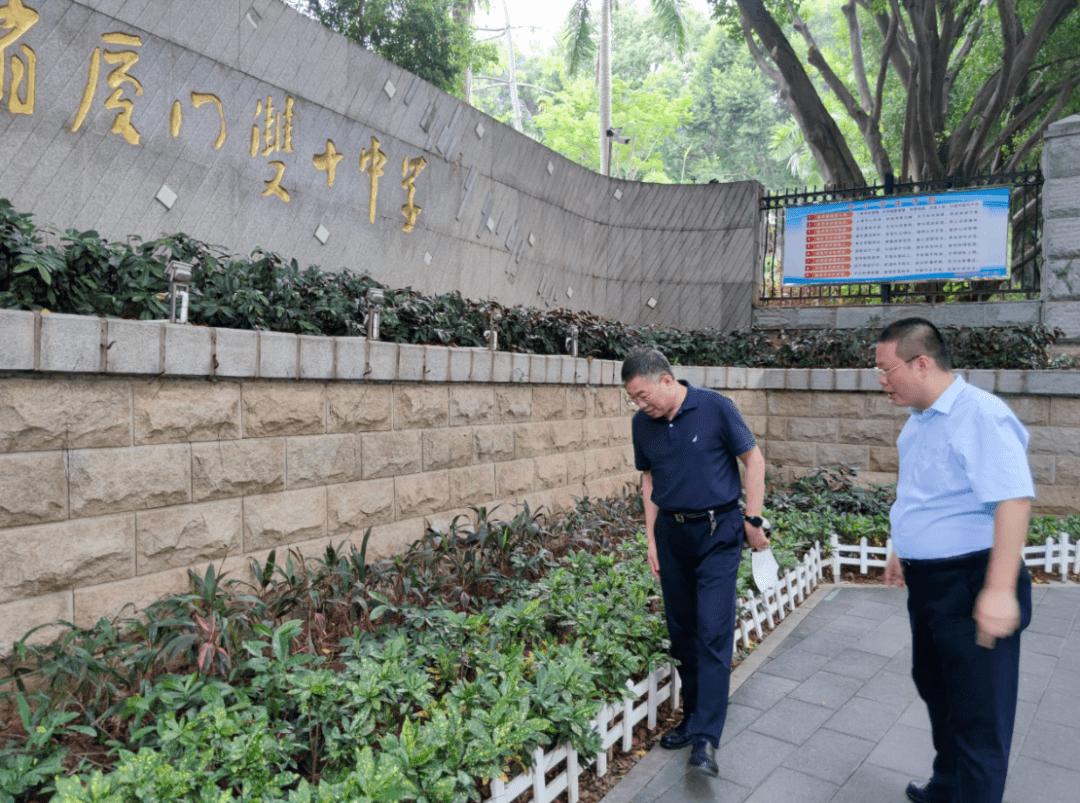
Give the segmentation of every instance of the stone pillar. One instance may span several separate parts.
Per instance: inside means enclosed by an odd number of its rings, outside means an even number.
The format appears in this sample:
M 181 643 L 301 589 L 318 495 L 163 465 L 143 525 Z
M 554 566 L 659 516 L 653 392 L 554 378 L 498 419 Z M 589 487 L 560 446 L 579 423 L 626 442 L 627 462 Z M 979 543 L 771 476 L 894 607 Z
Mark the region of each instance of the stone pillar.
M 1044 194 L 1043 276 L 1042 289 L 1045 307 L 1044 322 L 1064 330 L 1069 340 L 1080 340 L 1080 115 L 1073 115 L 1050 125 L 1044 135 L 1043 170 L 1045 179 Z

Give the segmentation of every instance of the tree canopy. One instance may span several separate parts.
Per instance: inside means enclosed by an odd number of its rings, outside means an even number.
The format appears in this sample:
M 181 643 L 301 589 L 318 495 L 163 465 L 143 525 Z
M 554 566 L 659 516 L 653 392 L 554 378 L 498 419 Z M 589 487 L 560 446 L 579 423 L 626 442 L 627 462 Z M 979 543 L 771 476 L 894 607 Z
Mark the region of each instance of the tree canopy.
M 475 42 L 468 1 L 462 0 L 304 0 L 308 12 L 325 25 L 445 91 L 459 95 L 463 94 L 465 76 L 470 69 L 477 70 L 497 59 L 493 46 Z
M 1060 117 L 1080 110 L 1080 61 L 1078 0 L 845 0 L 841 8 L 847 43 L 833 48 L 822 43 L 803 17 L 808 0 L 710 0 L 721 23 L 746 43 L 760 70 L 776 83 L 827 183 L 841 185 L 866 184 L 855 145 L 864 146 L 880 179 L 889 173 L 908 180 L 1019 169 L 1036 159 L 1045 127 Z M 823 98 L 827 90 L 837 102 L 841 113 L 855 123 L 861 144 L 843 131 Z M 785 24 L 801 39 L 801 50 L 787 37 Z

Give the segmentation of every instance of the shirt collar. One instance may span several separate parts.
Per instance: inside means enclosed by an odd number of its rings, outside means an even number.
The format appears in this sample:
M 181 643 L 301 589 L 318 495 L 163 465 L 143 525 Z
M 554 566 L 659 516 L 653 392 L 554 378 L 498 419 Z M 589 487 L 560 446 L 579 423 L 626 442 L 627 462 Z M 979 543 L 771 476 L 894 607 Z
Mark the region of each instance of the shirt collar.
M 931 406 L 923 413 L 933 412 L 942 415 L 948 415 L 957 398 L 964 388 L 966 384 L 965 380 L 959 375 L 954 375 L 953 381 Z M 913 414 L 920 415 L 918 411 L 912 408 Z
M 676 380 L 687 389 L 687 394 L 679 410 L 676 414 L 676 417 L 684 411 L 696 408 L 698 404 L 698 389 L 691 385 L 685 380 Z

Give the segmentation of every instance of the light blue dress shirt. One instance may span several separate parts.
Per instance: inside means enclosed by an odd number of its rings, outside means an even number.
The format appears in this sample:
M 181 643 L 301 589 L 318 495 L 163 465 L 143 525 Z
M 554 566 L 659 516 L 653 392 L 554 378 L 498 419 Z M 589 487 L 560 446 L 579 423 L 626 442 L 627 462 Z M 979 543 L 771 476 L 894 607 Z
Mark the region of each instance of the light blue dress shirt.
M 894 549 L 901 558 L 932 559 L 952 557 L 990 548 L 993 544 L 994 515 L 998 501 L 1036 496 L 1026 455 L 1029 434 L 1011 410 L 1000 398 L 970 385 L 958 376 L 933 405 L 921 413 L 913 409 L 898 439 L 899 467 L 897 498 L 890 513 Z

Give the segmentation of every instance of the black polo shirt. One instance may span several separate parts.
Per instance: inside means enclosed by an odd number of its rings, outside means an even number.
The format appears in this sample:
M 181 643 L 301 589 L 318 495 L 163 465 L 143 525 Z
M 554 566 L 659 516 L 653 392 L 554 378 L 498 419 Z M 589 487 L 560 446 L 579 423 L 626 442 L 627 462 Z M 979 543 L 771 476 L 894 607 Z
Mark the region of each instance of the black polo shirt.
M 654 419 L 639 410 L 631 420 L 636 469 L 651 472 L 653 484 L 652 500 L 661 510 L 684 513 L 715 508 L 738 499 L 742 492 L 737 457 L 753 448 L 757 443 L 735 405 L 730 399 L 714 391 L 695 387 L 680 379 L 688 394 L 672 421 L 664 417 Z

